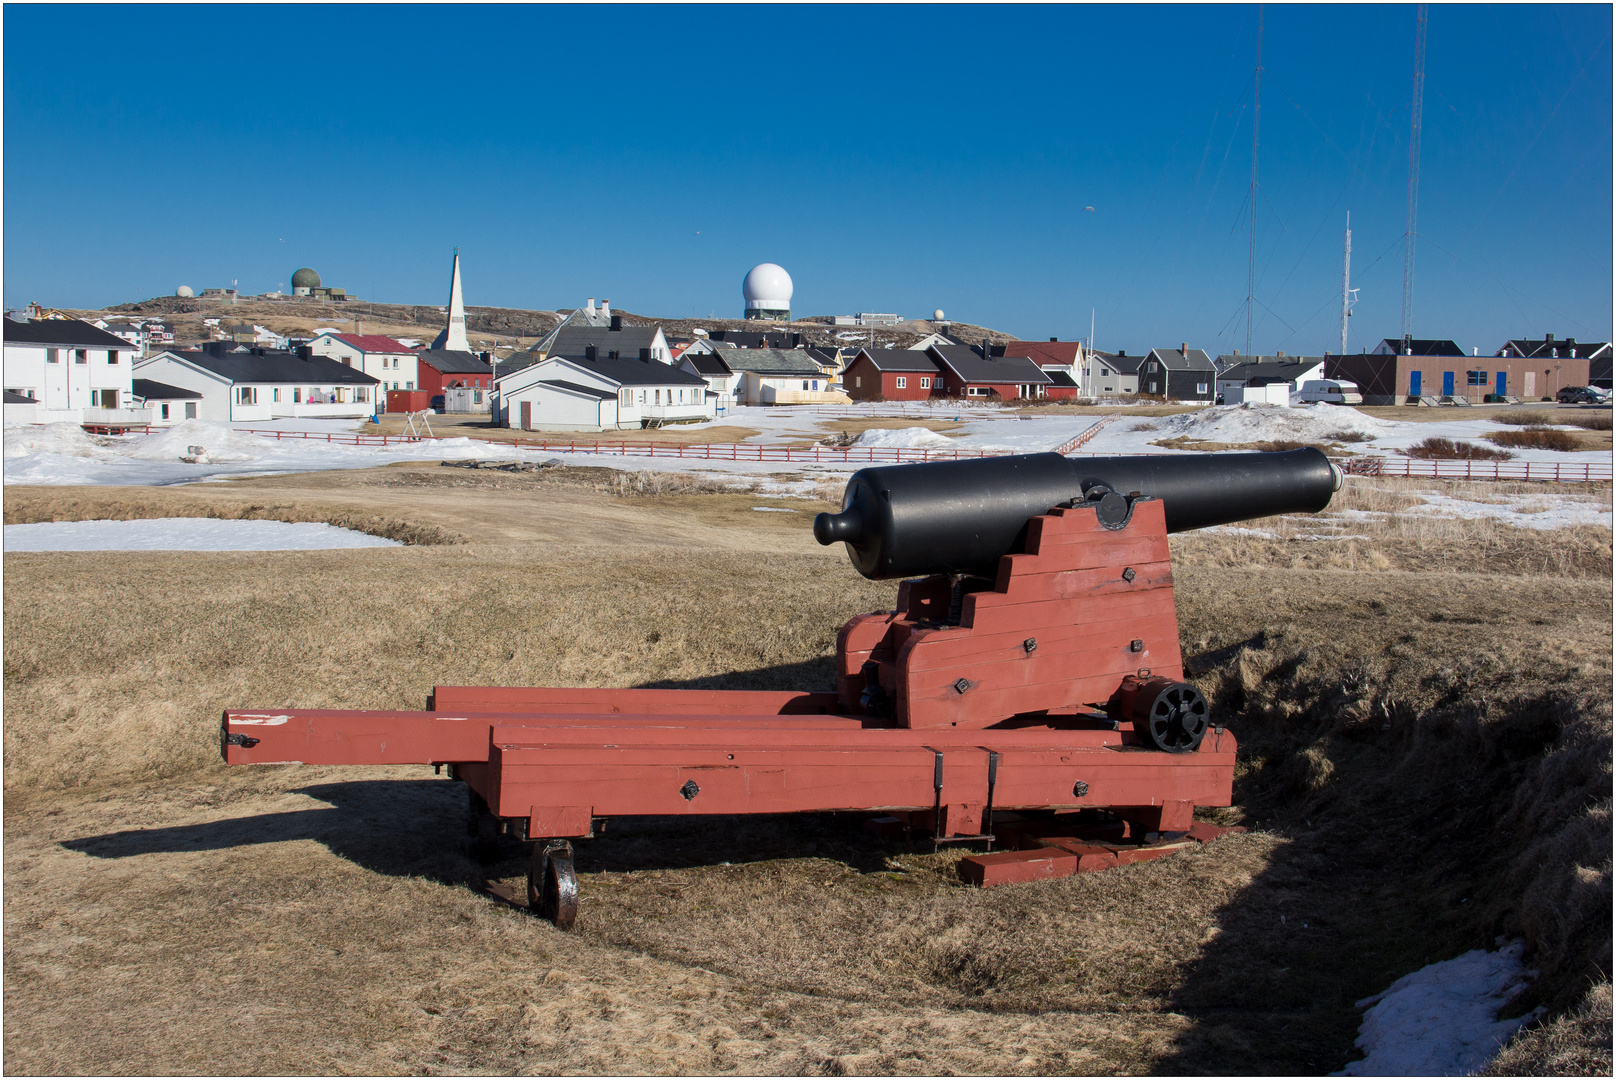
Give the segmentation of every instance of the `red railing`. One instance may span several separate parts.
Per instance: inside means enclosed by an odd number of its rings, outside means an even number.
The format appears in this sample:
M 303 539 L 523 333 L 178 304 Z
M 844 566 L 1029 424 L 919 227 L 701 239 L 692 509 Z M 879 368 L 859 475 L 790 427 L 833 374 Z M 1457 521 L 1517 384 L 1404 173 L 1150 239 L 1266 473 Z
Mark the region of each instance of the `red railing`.
M 1613 470 L 1609 462 L 1575 462 L 1436 460 L 1363 456 L 1347 459 L 1335 459 L 1337 465 L 1351 475 L 1394 477 L 1418 477 L 1461 480 L 1559 482 L 1611 482 Z
M 1108 424 L 1120 418 L 1120 414 L 1109 414 L 1078 435 L 1057 447 L 1053 452 L 1065 455 L 1073 452 L 1085 445 L 1091 440 Z

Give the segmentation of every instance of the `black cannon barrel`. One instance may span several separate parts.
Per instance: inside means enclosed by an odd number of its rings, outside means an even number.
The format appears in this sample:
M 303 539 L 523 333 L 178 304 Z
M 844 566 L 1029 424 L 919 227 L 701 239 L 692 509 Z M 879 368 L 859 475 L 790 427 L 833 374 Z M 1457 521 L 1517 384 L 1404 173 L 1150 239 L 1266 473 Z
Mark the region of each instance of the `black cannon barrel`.
M 1119 497 L 1137 495 L 1162 499 L 1169 533 L 1281 514 L 1322 511 L 1341 484 L 1341 474 L 1319 450 L 1308 448 L 1274 453 L 1166 455 L 1072 459 L 1053 453 L 866 468 L 849 478 L 841 513 L 817 515 L 813 534 L 822 545 L 844 540 L 854 567 L 867 578 L 878 579 L 942 573 L 992 574 L 1001 555 L 1022 551 L 1028 520 L 1060 505 L 1112 497 L 1096 504 L 1102 521 L 1126 511 Z

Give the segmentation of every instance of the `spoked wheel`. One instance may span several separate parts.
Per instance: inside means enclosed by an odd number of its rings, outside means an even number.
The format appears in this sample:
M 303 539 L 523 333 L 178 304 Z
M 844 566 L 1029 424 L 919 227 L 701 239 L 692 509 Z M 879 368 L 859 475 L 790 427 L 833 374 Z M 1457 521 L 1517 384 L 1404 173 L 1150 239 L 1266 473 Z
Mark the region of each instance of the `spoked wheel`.
M 560 930 L 570 929 L 576 917 L 578 896 L 571 845 L 565 841 L 536 841 L 534 845 L 528 873 L 528 904 L 532 913 L 551 922 Z
M 1185 683 L 1160 680 L 1165 685 L 1147 684 L 1139 697 L 1135 699 L 1135 729 L 1146 744 L 1168 752 L 1183 753 L 1195 750 L 1204 738 L 1208 722 L 1208 708 L 1204 696 L 1194 687 Z

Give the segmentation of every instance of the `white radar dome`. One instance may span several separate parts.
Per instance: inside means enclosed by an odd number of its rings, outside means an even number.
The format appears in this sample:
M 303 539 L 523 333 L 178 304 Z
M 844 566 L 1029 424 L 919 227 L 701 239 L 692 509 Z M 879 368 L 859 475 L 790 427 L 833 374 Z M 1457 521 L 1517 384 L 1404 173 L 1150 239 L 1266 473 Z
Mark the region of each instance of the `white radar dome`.
M 933 321 L 944 321 L 945 317 L 945 313 L 943 309 L 935 309 L 933 315 Z
M 762 263 L 749 270 L 743 282 L 743 295 L 748 309 L 790 309 L 794 287 L 791 277 L 782 266 L 771 263 Z
M 176 290 L 176 296 L 182 298 L 189 298 L 194 297 L 194 290 L 189 285 L 180 285 Z

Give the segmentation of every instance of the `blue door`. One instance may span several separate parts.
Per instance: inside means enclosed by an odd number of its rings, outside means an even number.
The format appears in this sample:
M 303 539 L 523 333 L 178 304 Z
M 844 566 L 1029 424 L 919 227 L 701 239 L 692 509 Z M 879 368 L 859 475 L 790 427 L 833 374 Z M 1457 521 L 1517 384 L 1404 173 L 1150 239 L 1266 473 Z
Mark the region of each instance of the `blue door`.
M 1421 371 L 1416 370 L 1410 372 L 1410 386 L 1409 395 L 1415 397 L 1420 397 L 1422 390 L 1422 375 Z
M 1495 394 L 1500 397 L 1506 396 L 1507 391 L 1507 372 L 1496 372 Z
M 1454 373 L 1450 371 L 1443 373 L 1443 396 L 1454 396 Z

